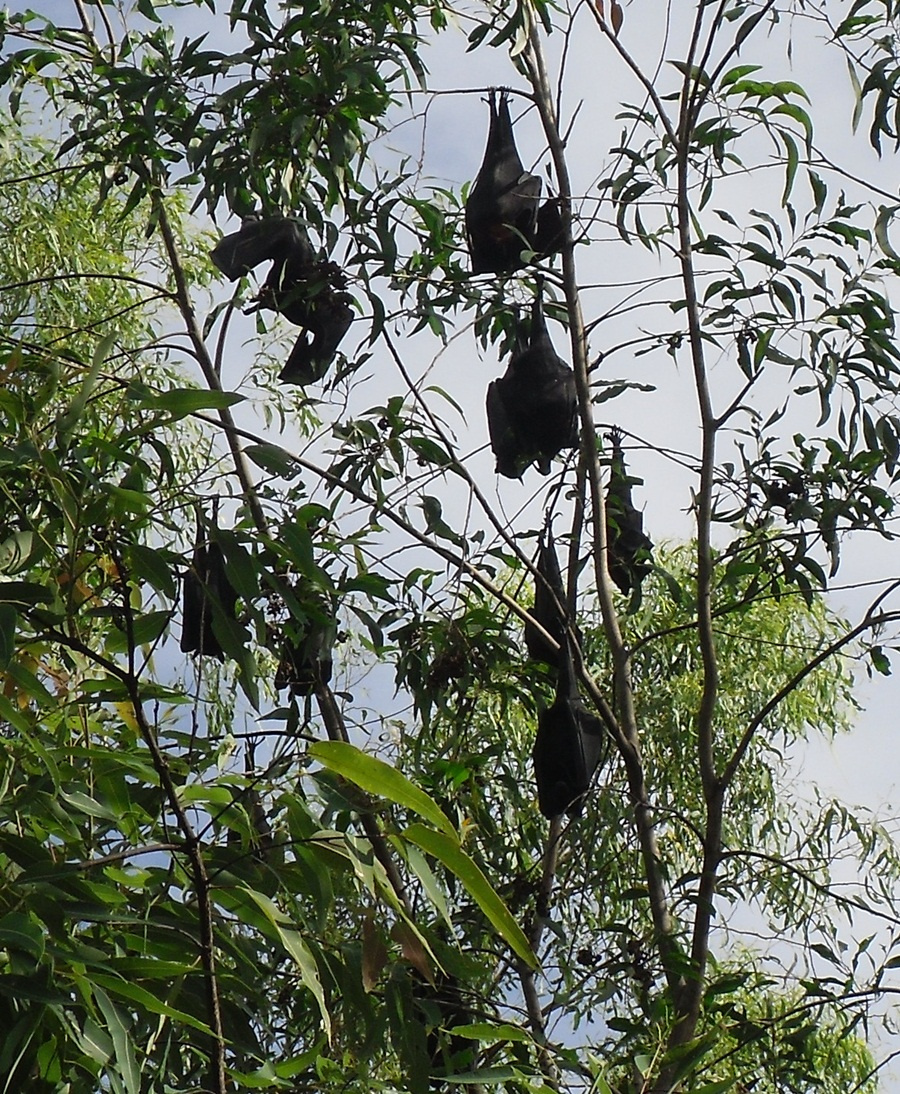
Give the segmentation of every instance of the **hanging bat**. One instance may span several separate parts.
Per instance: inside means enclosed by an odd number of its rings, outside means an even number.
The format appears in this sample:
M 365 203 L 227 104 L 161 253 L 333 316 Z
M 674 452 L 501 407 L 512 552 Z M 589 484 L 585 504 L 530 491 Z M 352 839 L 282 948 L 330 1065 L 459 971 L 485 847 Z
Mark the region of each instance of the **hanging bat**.
M 262 219 L 248 217 L 244 219 L 240 230 L 224 237 L 210 254 L 211 261 L 230 280 L 235 281 L 265 261 L 274 261 L 273 269 L 295 274 L 301 269 L 313 267 L 316 257 L 306 232 L 296 220 L 281 217 Z
M 602 721 L 589 711 L 579 698 L 570 651 L 566 645 L 563 667 L 560 671 L 555 702 L 541 712 L 532 754 L 536 779 L 540 812 L 549 819 L 566 813 L 571 817 L 580 815 L 584 797 L 589 789 L 592 776 L 608 752 L 608 738 Z
M 315 298 L 314 307 L 309 308 L 307 316 L 307 331 L 300 335 L 279 377 L 280 383 L 304 386 L 322 378 L 333 360 L 340 342 L 352 323 L 353 313 L 346 294 L 339 294 L 328 288 Z
M 516 147 L 509 110 L 509 92 L 503 89 L 498 95 L 493 89 L 490 94 L 490 120 L 488 137 L 483 160 L 465 206 L 465 222 L 473 273 L 510 273 L 523 267 L 522 252 L 531 249 L 535 231 L 542 179 L 525 171 Z
M 304 228 L 295 220 L 285 218 L 251 219 L 247 218 L 238 233 L 224 237 L 211 253 L 212 262 L 233 281 L 264 261 L 272 261 L 272 265 L 258 296 L 256 307 L 276 310 L 290 322 L 303 328 L 306 333 L 299 337 L 279 378 L 283 382 L 303 385 L 322 378 L 333 360 L 340 342 L 351 324 L 353 315 L 347 294 L 334 290 L 344 286 L 342 271 L 333 263 L 318 260 Z
M 336 639 L 337 621 L 319 605 L 310 608 L 310 614 L 305 627 L 296 638 L 285 637 L 281 650 L 280 660 L 276 671 L 275 684 L 276 689 L 290 688 L 291 694 L 299 696 L 311 696 L 319 684 L 326 684 L 331 680 L 333 668 L 332 650 Z
M 628 477 L 621 445 L 621 431 L 615 428 L 610 434 L 612 453 L 609 482 L 606 497 L 606 526 L 609 573 L 618 588 L 626 595 L 640 586 L 644 578 L 652 568 L 651 553 L 654 545 L 643 530 L 643 515 L 632 503 L 632 484 L 642 481 Z
M 217 613 L 234 621 L 237 595 L 226 574 L 224 555 L 220 546 L 205 534 L 202 524 L 198 522 L 198 530 L 191 564 L 183 578 L 182 601 L 182 630 L 180 648 L 182 652 L 213 656 L 224 661 L 225 653 L 214 631 L 214 618 Z
M 521 336 L 517 339 L 517 346 L 504 376 L 490 383 L 487 394 L 487 413 L 491 446 L 497 460 L 496 471 L 506 477 L 519 479 L 530 464 L 537 463 L 540 474 L 549 474 L 552 460 L 562 449 L 578 447 L 577 400 L 573 370 L 555 353 L 545 322 L 540 290 L 535 299 L 528 342 L 523 348 Z
M 561 665 L 561 653 L 567 641 L 566 613 L 568 608 L 560 567 L 549 522 L 539 548 L 534 603 L 531 615 L 560 645 L 560 650 L 553 649 L 532 622 L 526 622 L 524 632 L 526 647 L 531 658 L 558 669 Z M 577 624 L 574 629 L 579 646 L 583 640 Z

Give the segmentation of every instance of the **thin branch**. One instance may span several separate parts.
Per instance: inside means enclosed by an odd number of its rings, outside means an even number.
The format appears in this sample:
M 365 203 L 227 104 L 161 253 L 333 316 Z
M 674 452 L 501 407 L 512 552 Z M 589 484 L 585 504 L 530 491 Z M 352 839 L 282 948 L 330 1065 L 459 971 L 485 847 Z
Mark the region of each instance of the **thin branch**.
M 630 674 L 630 660 L 619 625 L 608 567 L 606 516 L 588 376 L 587 351 L 574 256 L 571 222 L 572 188 L 563 144 L 559 133 L 541 40 L 536 27 L 532 22 L 525 58 L 557 178 L 566 244 L 562 250 L 563 274 L 581 426 L 582 450 L 591 500 L 594 569 L 604 631 L 613 658 L 616 704 L 622 732 L 615 739 L 626 769 L 637 834 L 645 869 L 651 913 L 666 972 L 673 986 L 677 981 L 674 931 L 666 896 L 652 812 L 644 776 Z M 658 107 L 662 106 L 652 86 L 646 90 Z M 608 32 L 594 5 L 591 9 L 606 34 Z M 627 57 L 618 41 L 615 48 Z
M 174 232 L 171 226 L 162 194 L 154 188 L 151 192 L 154 208 L 158 218 L 165 246 L 176 287 L 175 297 L 198 363 L 209 389 L 218 392 L 224 391 L 214 364 L 209 355 L 203 336 L 197 324 Z M 266 518 L 257 494 L 247 461 L 233 431 L 234 421 L 228 406 L 216 410 L 220 423 L 225 429 L 236 473 L 240 482 L 244 499 L 260 532 L 265 533 L 268 526 Z
M 756 733 L 768 717 L 813 671 L 863 633 L 878 626 L 900 619 L 900 612 L 890 612 L 876 615 L 869 614 L 855 627 L 823 649 L 787 681 L 757 713 L 749 723 L 731 759 L 726 766 L 719 781 L 722 794 L 727 790 Z M 880 601 L 900 583 L 896 583 L 882 594 Z
M 185 850 L 181 844 L 159 842 L 148 844 L 135 848 L 128 848 L 121 851 L 80 861 L 76 865 L 78 869 L 86 870 L 128 860 L 142 855 L 165 852 L 179 852 Z

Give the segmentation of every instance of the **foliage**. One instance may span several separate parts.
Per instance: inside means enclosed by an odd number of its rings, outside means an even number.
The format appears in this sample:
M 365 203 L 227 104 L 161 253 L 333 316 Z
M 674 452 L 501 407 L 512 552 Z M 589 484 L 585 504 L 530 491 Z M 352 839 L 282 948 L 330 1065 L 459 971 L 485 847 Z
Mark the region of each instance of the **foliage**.
M 881 1008 L 893 990 L 899 861 L 890 833 L 865 813 L 799 792 L 791 768 L 796 744 L 850 729 L 854 712 L 852 663 L 887 675 L 897 634 L 894 581 L 879 571 L 841 619 L 826 596 L 858 564 L 859 544 L 891 538 L 900 451 L 892 230 L 900 205 L 818 147 L 824 107 L 769 46 L 810 49 L 809 25 L 828 30 L 813 50 L 825 66 L 844 56 L 855 126 L 876 150 L 899 138 L 896 4 L 855 0 L 835 25 L 824 3 L 728 0 L 673 9 L 671 40 L 632 5 L 382 3 L 150 5 L 77 7 L 69 26 L 28 10 L 0 15 L 5 105 L 0 155 L 0 655 L 0 1006 L 8 1033 L 0 1050 L 5 1091 L 427 1090 L 436 1085 L 630 1092 L 874 1089 Z M 516 131 L 558 203 L 566 243 L 511 277 L 472 278 L 464 250 L 463 211 L 476 165 L 449 167 L 454 138 L 426 66 L 467 52 L 515 89 Z M 505 361 L 534 292 L 543 291 L 556 345 L 575 369 L 582 449 L 557 463 L 545 489 L 492 480 L 474 417 L 462 345 Z M 297 329 L 268 311 L 253 276 L 239 277 L 230 298 L 207 258 L 214 239 L 203 213 L 230 232 L 245 214 L 297 216 L 354 294 L 354 325 L 325 381 L 299 391 L 274 381 Z M 555 671 L 525 659 L 521 629 L 534 605 L 533 545 L 545 520 L 554 525 L 576 623 L 567 642 L 578 692 L 602 722 L 610 750 L 579 818 L 544 820 L 537 808 L 530 755 L 536 718 L 560 685 Z M 610 424 L 622 428 L 635 496 L 656 541 L 650 574 L 623 598 L 609 579 Z M 222 659 L 181 654 L 182 578 L 206 540 L 219 547 L 239 611 L 209 602 Z M 578 47 L 586 41 L 631 82 L 619 109 L 595 96 L 580 107 Z M 291 656 L 313 644 L 323 655 L 312 682 L 280 687 Z M 688 546 L 658 546 L 684 516 Z M 325 671 L 327 637 L 336 632 L 337 678 Z

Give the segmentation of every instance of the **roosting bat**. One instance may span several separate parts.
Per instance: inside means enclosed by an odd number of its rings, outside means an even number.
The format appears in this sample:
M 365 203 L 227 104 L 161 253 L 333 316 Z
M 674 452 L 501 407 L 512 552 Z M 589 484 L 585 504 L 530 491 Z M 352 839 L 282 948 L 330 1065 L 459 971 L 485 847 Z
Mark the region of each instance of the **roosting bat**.
M 299 696 L 313 695 L 317 686 L 330 682 L 333 669 L 332 650 L 336 638 L 337 622 L 322 605 L 317 604 L 311 611 L 305 628 L 297 639 L 286 637 L 281 649 L 281 655 L 275 678 L 275 687 L 279 690 L 289 687 L 292 694 Z
M 210 254 L 211 261 L 228 279 L 234 281 L 246 274 L 264 261 L 274 261 L 273 272 L 277 269 L 279 282 L 285 274 L 296 277 L 316 263 L 316 257 L 305 230 L 296 220 L 281 217 L 261 219 L 249 217 L 244 219 L 240 230 L 224 237 Z
M 304 328 L 304 334 L 299 337 L 279 378 L 282 382 L 303 385 L 322 378 L 333 360 L 339 344 L 353 321 L 348 295 L 340 290 L 344 284 L 342 272 L 334 263 L 318 261 L 305 230 L 297 221 L 288 218 L 248 219 L 237 233 L 224 237 L 211 253 L 212 262 L 233 281 L 264 261 L 271 260 L 273 264 L 258 296 L 257 307 L 276 310 L 292 323 Z
M 560 198 L 551 198 L 541 205 L 537 214 L 536 228 L 533 239 L 533 249 L 538 256 L 545 257 L 559 252 L 565 244 L 565 229 L 560 207 Z
M 608 739 L 602 722 L 586 708 L 579 697 L 570 652 L 567 645 L 554 703 L 540 713 L 537 733 L 532 753 L 537 785 L 539 809 L 545 817 L 552 818 L 566 812 L 571 818 L 581 813 L 583 799 L 589 788 L 594 772 L 605 757 L 608 747 Z
M 217 611 L 227 618 L 234 620 L 237 595 L 226 574 L 224 557 L 221 547 L 205 533 L 202 524 L 198 524 L 198 531 L 191 565 L 183 577 L 181 652 L 213 656 L 224 661 L 224 651 L 213 629 L 214 617 Z
M 322 378 L 333 360 L 339 344 L 352 323 L 353 313 L 343 294 L 334 293 L 330 288 L 315 298 L 315 307 L 309 310 L 306 326 L 312 337 L 305 332 L 300 335 L 279 377 L 280 382 L 304 386 Z
M 454 1026 L 469 1025 L 475 1020 L 456 977 L 452 975 L 438 978 L 435 984 L 421 983 L 414 991 L 426 1030 L 426 1049 L 431 1066 L 432 1074 L 447 1074 L 471 1069 L 463 1064 L 471 1065 L 475 1052 L 475 1041 L 453 1034 Z
M 488 385 L 487 412 L 491 447 L 497 459 L 496 471 L 505 477 L 519 478 L 530 464 L 536 462 L 541 473 L 549 474 L 552 460 L 562 449 L 578 447 L 577 405 L 574 372 L 555 352 L 546 327 L 540 291 L 534 301 L 528 345 L 523 348 L 520 339 L 504 376 Z
M 612 443 L 612 456 L 609 481 L 606 497 L 606 524 L 609 574 L 620 590 L 626 594 L 639 587 L 647 573 L 652 569 L 651 554 L 653 543 L 643 531 L 643 514 L 633 505 L 631 493 L 632 484 L 640 481 L 628 477 L 621 445 L 621 431 L 615 428 L 610 435 Z
M 532 247 L 536 224 L 542 179 L 525 171 L 516 147 L 509 110 L 509 92 L 503 89 L 499 94 L 492 90 L 490 94 L 490 125 L 484 157 L 465 206 L 465 221 L 473 273 L 510 273 L 523 267 L 522 252 Z
M 531 613 L 534 618 L 560 645 L 560 650 L 554 650 L 532 622 L 526 622 L 524 631 L 525 643 L 531 658 L 545 663 L 554 668 L 560 668 L 562 664 L 561 651 L 565 649 L 567 638 L 566 616 L 561 613 L 567 610 L 566 595 L 552 533 L 548 524 L 539 548 L 535 589 L 534 605 Z M 582 639 L 580 631 L 576 624 L 575 633 L 580 647 Z

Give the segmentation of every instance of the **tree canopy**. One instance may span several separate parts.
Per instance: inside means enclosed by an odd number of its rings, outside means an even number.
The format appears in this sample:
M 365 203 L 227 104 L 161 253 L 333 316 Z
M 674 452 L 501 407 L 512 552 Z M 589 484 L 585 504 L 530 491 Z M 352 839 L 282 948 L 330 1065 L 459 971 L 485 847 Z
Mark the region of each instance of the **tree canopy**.
M 880 166 L 900 142 L 896 4 L 813 0 L 706 0 L 645 11 L 636 3 L 381 3 L 81 4 L 49 15 L 23 8 L 0 15 L 0 371 L 0 1014 L 0 1089 L 66 1092 L 549 1090 L 628 1094 L 872 1091 L 891 1059 L 900 863 L 891 828 L 804 783 L 795 759 L 798 742 L 854 732 L 860 676 L 888 677 L 900 618 L 890 553 L 900 453 L 900 354 L 895 341 L 896 201 Z

